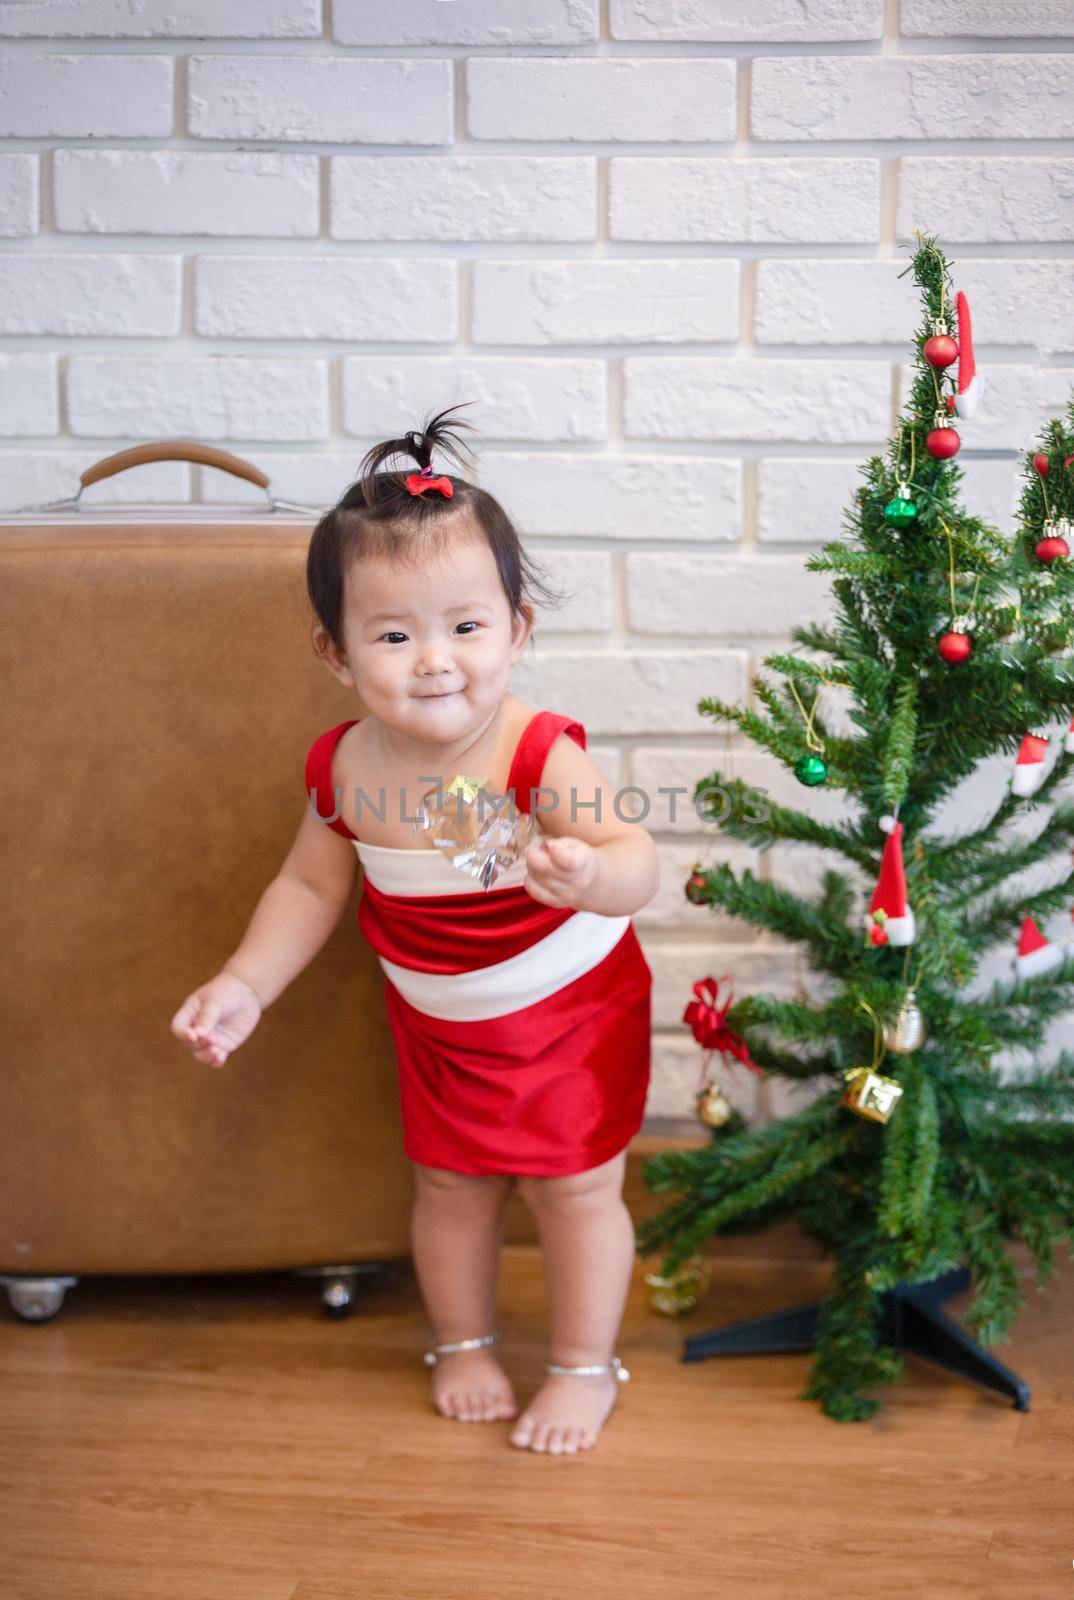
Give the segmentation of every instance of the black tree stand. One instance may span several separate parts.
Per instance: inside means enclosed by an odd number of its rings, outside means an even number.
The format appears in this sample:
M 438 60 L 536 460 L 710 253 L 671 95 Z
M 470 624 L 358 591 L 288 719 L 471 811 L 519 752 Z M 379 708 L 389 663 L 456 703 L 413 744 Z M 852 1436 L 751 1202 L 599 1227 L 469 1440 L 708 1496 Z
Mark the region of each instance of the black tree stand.
M 985 1351 L 942 1311 L 940 1302 L 970 1286 L 970 1271 L 960 1267 L 922 1284 L 899 1284 L 882 1296 L 879 1329 L 882 1342 L 925 1357 L 957 1375 L 976 1381 L 1012 1399 L 1014 1408 L 1025 1413 L 1030 1409 L 1030 1387 L 995 1357 Z M 761 1317 L 744 1320 L 685 1339 L 683 1362 L 695 1362 L 714 1355 L 789 1353 L 812 1349 L 821 1302 L 811 1302 Z

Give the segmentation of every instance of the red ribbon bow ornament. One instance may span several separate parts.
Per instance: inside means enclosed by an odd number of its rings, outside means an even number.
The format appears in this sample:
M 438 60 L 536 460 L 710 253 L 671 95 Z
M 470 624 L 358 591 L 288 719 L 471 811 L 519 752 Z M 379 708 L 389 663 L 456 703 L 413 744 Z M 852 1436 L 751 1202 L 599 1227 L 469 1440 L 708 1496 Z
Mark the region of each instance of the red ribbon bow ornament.
M 426 466 L 418 473 L 410 474 L 405 481 L 405 486 L 411 495 L 421 495 L 430 489 L 441 491 L 448 499 L 453 496 L 453 484 L 448 476 L 434 476 L 432 466 Z
M 731 1056 L 757 1074 L 762 1070 L 751 1060 L 746 1042 L 726 1025 L 726 1016 L 733 1002 L 733 981 L 729 974 L 716 979 L 710 976 L 693 984 L 692 989 L 696 998 L 687 1004 L 682 1019 L 691 1026 L 695 1039 L 706 1050 L 719 1052 Z M 726 1001 L 721 1007 L 718 1003 L 720 984 L 728 984 Z

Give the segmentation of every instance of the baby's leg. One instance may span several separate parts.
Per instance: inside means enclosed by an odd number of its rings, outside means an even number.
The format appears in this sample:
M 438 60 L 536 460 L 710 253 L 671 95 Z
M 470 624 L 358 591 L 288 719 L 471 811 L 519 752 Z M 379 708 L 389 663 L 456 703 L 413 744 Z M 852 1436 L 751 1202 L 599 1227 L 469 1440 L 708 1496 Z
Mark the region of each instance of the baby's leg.
M 493 1332 L 496 1325 L 496 1295 L 504 1206 L 515 1181 L 511 1175 L 472 1175 L 415 1164 L 416 1190 L 411 1222 L 411 1244 L 416 1273 L 437 1343 L 451 1343 Z M 511 1384 L 490 1345 L 476 1350 L 440 1354 L 433 1370 L 432 1401 L 444 1415 L 460 1420 L 494 1420 L 515 1415 L 517 1408 Z
M 608 1162 L 584 1172 L 558 1178 L 518 1177 L 519 1190 L 535 1215 L 541 1247 L 550 1309 L 552 1363 L 563 1365 L 608 1364 L 614 1352 L 635 1259 L 635 1227 L 622 1196 L 626 1149 Z M 518 1446 L 559 1453 L 591 1448 L 613 1405 L 618 1382 L 613 1372 L 590 1375 L 550 1375 L 513 1430 L 510 1441 Z

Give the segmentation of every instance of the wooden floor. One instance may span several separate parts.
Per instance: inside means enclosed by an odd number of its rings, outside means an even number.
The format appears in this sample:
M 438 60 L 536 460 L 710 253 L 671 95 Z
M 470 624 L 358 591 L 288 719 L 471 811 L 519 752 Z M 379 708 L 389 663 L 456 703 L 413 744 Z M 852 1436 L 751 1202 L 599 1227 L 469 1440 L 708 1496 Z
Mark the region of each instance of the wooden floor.
M 0 1595 L 5 1600 L 540 1600 L 653 1600 L 905 1597 L 1023 1600 L 1074 1595 L 1074 1271 L 1042 1297 L 1033 1289 L 1014 1341 L 996 1353 L 1033 1385 L 1030 1415 L 915 1359 L 876 1421 L 837 1425 L 800 1397 L 807 1356 L 680 1362 L 683 1334 L 806 1299 L 825 1282 L 823 1264 L 730 1257 L 718 1261 L 707 1300 L 676 1322 L 648 1311 L 639 1262 L 619 1350 L 632 1375 L 594 1452 L 553 1458 L 509 1446 L 510 1423 L 467 1424 L 444 1420 L 428 1404 L 424 1314 L 408 1264 L 364 1288 L 361 1306 L 346 1320 L 325 1317 L 316 1288 L 289 1275 L 83 1281 L 53 1321 L 35 1326 L 0 1317 Z M 523 1403 L 539 1380 L 544 1351 L 544 1294 L 539 1255 L 531 1245 L 505 1251 L 500 1299 L 505 1358 Z

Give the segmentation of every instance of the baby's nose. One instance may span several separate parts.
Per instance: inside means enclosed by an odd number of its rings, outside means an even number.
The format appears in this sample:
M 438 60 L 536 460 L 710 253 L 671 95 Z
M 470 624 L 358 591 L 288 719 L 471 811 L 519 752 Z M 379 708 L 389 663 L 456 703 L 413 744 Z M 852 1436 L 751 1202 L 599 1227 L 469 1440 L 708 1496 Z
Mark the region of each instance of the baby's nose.
M 450 653 L 445 647 L 436 645 L 429 645 L 422 651 L 420 666 L 420 671 L 427 675 L 437 675 L 452 670 L 453 664 L 453 659 Z

